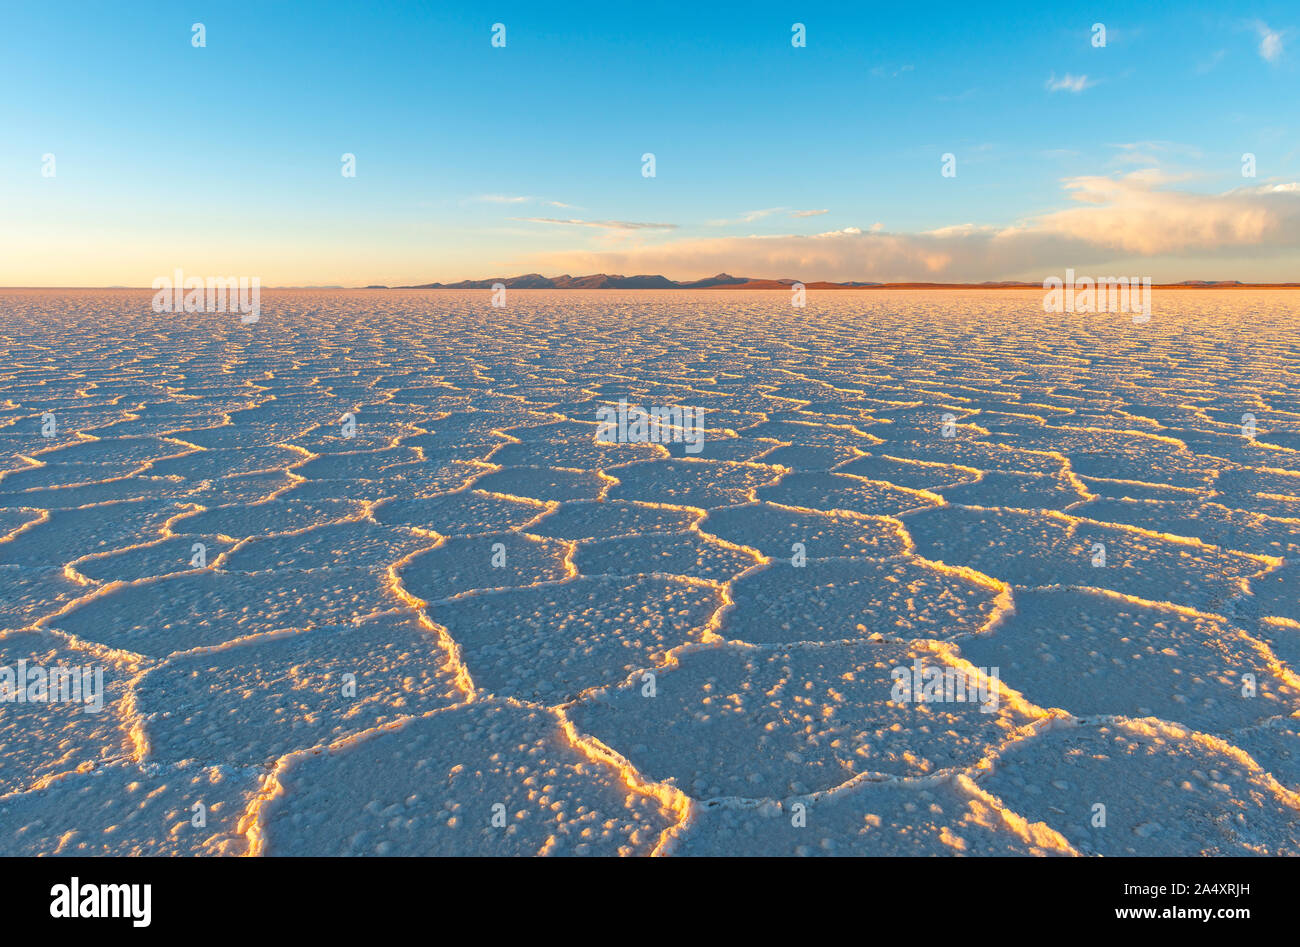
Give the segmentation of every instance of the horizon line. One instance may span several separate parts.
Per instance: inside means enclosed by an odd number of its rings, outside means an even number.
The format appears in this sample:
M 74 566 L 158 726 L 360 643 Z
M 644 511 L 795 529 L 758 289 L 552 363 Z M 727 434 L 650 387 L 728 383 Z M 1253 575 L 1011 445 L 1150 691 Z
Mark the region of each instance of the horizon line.
M 623 291 L 788 290 L 796 283 L 810 289 L 843 291 L 905 289 L 1048 289 L 1040 283 L 1027 281 L 994 280 L 981 282 L 944 282 L 904 281 L 892 282 L 818 281 L 752 279 L 711 285 L 703 281 L 669 281 L 675 285 L 649 286 L 597 286 L 575 285 L 549 286 L 507 286 L 514 291 L 530 290 L 541 291 Z M 445 284 L 367 284 L 363 285 L 323 284 L 279 284 L 261 286 L 267 290 L 320 290 L 377 291 L 411 290 L 430 291 L 451 290 L 492 292 L 491 283 L 519 278 L 508 277 L 488 280 L 468 280 Z M 1247 282 L 1236 280 L 1187 280 L 1176 282 L 1151 282 L 1151 289 L 1300 289 L 1300 282 Z M 43 285 L 0 285 L 0 291 L 25 290 L 108 290 L 158 292 L 156 287 L 118 284 L 83 285 L 47 284 Z M 1082 277 L 1104 284 L 1110 277 Z M 490 285 L 462 285 L 466 283 L 486 283 Z

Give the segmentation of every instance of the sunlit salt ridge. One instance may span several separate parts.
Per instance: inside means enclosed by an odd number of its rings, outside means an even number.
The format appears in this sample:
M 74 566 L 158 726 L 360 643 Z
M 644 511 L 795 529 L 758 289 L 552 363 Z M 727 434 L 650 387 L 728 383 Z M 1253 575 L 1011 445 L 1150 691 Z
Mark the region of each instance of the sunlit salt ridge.
M 1294 292 L 1158 291 L 1150 324 L 1120 316 L 1043 314 L 1040 293 L 1005 291 L 813 293 L 801 310 L 776 293 L 512 292 L 501 310 L 482 292 L 266 292 L 257 324 L 218 315 L 155 315 L 144 291 L 3 291 L 0 303 L 0 664 L 102 668 L 103 711 L 57 702 L 0 703 L 0 852 L 7 854 L 1300 854 L 1300 324 Z M 599 409 L 621 402 L 702 409 L 703 443 L 610 443 L 596 436 Z M 895 700 L 891 670 L 917 662 L 964 674 L 997 698 L 994 706 Z

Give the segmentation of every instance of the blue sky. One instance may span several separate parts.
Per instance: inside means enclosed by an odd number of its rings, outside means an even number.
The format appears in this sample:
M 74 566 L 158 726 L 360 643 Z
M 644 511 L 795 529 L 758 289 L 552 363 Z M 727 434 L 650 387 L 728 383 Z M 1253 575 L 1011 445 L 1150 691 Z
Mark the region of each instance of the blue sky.
M 265 284 L 392 284 L 533 272 L 660 272 L 683 279 L 725 270 L 760 277 L 899 279 L 1037 279 L 1072 265 L 1166 278 L 1300 279 L 1300 69 L 1300 9 L 1293 4 L 1011 4 L 994 13 L 968 4 L 643 4 L 263 3 L 7 3 L 0 14 L 0 283 L 8 285 L 147 285 L 159 273 L 259 275 Z M 806 24 L 807 47 L 791 47 L 794 22 Z M 341 176 L 341 154 L 356 155 L 356 177 Z M 956 155 L 956 177 L 940 175 L 942 154 Z M 1256 155 L 1256 178 L 1242 177 L 1242 154 Z M 641 176 L 644 152 L 656 154 L 656 177 Z M 506 24 L 506 47 L 490 45 L 496 22 Z M 1091 45 L 1095 22 L 1106 24 L 1106 47 Z M 206 47 L 191 45 L 194 22 L 205 24 Z

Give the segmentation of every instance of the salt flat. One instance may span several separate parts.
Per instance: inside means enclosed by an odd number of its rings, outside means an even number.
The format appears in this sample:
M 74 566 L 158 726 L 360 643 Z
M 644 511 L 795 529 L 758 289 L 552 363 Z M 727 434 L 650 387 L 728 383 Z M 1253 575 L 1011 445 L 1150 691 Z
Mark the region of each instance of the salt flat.
M 153 314 L 145 291 L 0 290 L 0 667 L 79 665 L 103 670 L 103 710 L 54 701 L 0 703 L 0 854 L 1300 854 L 1300 294 L 1285 291 L 1157 290 L 1148 324 L 1123 315 L 1044 314 L 1037 290 L 816 292 L 798 309 L 785 292 L 512 291 L 503 309 L 484 291 L 265 291 L 257 324 L 224 314 Z M 703 410 L 700 451 L 672 436 L 632 442 L 597 439 L 598 410 L 618 403 Z M 924 665 L 977 681 L 993 703 L 900 700 L 893 671 Z

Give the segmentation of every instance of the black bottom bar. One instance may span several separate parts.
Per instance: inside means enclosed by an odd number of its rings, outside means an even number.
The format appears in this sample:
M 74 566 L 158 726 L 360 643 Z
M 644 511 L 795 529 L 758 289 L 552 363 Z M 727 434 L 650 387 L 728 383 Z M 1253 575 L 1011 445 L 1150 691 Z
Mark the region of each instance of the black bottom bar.
M 962 936 L 1032 921 L 1035 932 L 1141 929 L 1185 932 L 1191 926 L 1228 937 L 1257 921 L 1284 925 L 1294 916 L 1294 861 L 1279 859 L 997 859 L 653 860 L 631 861 L 440 859 L 51 859 L 0 859 L 0 909 L 6 934 L 37 928 L 141 934 L 266 935 L 387 936 L 404 927 L 431 937 L 479 932 L 497 939 L 513 928 L 528 936 L 586 932 L 615 924 L 622 935 L 641 929 L 648 937 L 668 936 L 667 924 L 683 935 L 718 929 L 733 937 L 752 925 L 764 928 L 781 919 L 808 933 L 853 925 L 874 936 L 890 931 Z M 75 877 L 79 913 L 109 912 L 117 902 L 119 917 L 53 917 L 52 910 L 70 915 Z M 135 925 L 144 915 L 144 888 L 104 890 L 98 886 L 148 884 L 148 926 Z

